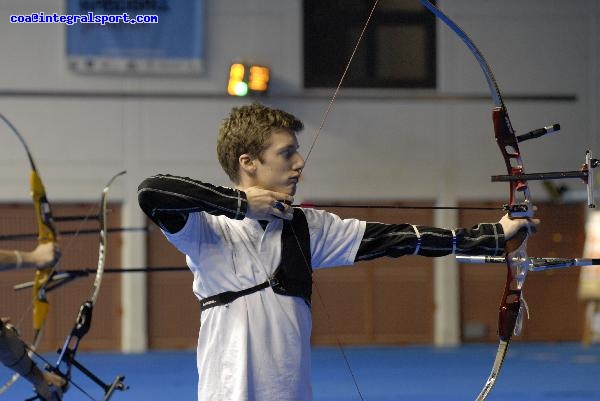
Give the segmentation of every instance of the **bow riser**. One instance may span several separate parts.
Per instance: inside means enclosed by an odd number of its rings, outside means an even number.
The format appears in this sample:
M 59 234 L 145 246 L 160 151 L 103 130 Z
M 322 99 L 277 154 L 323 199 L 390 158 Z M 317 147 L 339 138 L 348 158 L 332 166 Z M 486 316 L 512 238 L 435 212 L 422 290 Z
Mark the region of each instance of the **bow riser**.
M 510 342 L 513 335 L 519 335 L 522 327 L 522 320 L 527 309 L 527 305 L 523 297 L 522 290 L 527 275 L 530 262 L 526 251 L 527 245 L 527 238 L 525 238 L 517 249 L 507 252 L 506 257 L 507 277 L 505 287 L 499 309 L 498 324 L 498 335 L 501 342 Z M 519 178 L 524 172 L 524 166 L 516 135 L 505 107 L 495 107 L 492 112 L 492 117 L 495 139 L 503 157 L 508 174 Z M 511 218 L 533 218 L 535 209 L 534 209 L 527 181 L 523 179 L 517 179 L 509 182 L 509 203 L 505 207 Z
M 516 135 L 505 108 L 497 107 L 493 109 L 492 117 L 496 142 L 503 156 L 508 174 L 518 177 L 524 173 L 523 163 Z M 510 187 L 509 196 L 509 203 L 506 207 L 509 216 L 513 218 L 533 218 L 535 210 L 533 206 L 527 181 L 523 179 L 517 179 L 509 182 Z M 529 264 L 529 259 L 526 252 L 527 238 L 525 238 L 518 248 L 507 255 L 507 268 L 511 271 L 507 281 L 507 288 L 504 295 L 502 307 L 507 300 L 509 288 L 513 286 L 512 290 L 521 290 L 527 275 Z M 511 293 L 511 297 L 517 296 L 515 293 Z
M 43 244 L 43 243 L 56 242 L 57 236 L 56 229 L 54 228 L 50 204 L 47 199 L 45 189 L 37 170 L 31 170 L 30 179 L 31 197 L 33 201 L 35 214 L 37 216 L 38 232 L 38 243 Z M 33 289 L 33 325 L 35 336 L 37 337 L 44 325 L 49 309 L 49 305 L 44 288 L 55 269 L 51 267 L 36 270 Z
M 520 177 L 524 172 L 521 154 L 515 133 L 505 108 L 497 107 L 493 109 L 492 117 L 496 142 L 502 154 L 509 175 Z M 520 218 L 529 218 L 533 217 L 533 208 L 531 204 L 531 197 L 527 183 L 524 179 L 510 180 L 510 186 L 509 203 L 507 206 L 507 211 L 511 217 Z

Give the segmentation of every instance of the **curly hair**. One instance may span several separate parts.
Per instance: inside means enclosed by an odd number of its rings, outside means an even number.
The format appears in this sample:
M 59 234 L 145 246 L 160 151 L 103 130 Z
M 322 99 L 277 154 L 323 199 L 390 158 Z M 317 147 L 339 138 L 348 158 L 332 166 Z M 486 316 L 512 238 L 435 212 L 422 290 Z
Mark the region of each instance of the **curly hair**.
M 217 144 L 217 152 L 219 163 L 232 182 L 237 183 L 239 179 L 239 156 L 246 153 L 262 161 L 262 152 L 268 147 L 271 133 L 280 129 L 285 129 L 297 133 L 303 129 L 303 124 L 297 117 L 284 111 L 268 107 L 258 103 L 232 108 L 228 117 L 223 120 L 219 129 Z

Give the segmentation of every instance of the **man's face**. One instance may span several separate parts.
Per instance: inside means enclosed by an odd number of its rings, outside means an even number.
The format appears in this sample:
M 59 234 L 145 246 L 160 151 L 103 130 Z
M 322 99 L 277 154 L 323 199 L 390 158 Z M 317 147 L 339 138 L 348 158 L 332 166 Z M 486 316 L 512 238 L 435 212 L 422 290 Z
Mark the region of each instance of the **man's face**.
M 282 129 L 272 132 L 268 147 L 263 151 L 261 160 L 256 159 L 256 173 L 255 177 L 257 186 L 274 191 L 294 195 L 296 191 L 296 187 L 305 162 L 303 157 L 298 152 L 298 143 L 295 133 Z

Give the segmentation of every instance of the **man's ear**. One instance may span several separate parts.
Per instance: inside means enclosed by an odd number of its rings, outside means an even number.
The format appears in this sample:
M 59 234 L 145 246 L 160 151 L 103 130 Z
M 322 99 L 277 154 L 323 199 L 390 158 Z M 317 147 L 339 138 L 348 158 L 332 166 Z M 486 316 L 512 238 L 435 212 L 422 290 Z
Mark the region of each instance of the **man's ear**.
M 240 170 L 247 173 L 248 174 L 253 174 L 256 170 L 256 165 L 255 161 L 256 159 L 252 157 L 248 154 L 243 154 L 241 155 L 240 155 L 238 161 L 239 159 Z

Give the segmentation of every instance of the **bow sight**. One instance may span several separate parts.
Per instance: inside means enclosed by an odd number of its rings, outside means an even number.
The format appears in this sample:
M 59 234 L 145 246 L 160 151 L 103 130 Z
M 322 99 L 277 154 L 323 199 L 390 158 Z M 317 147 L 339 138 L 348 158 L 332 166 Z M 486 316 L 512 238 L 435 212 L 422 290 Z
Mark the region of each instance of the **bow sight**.
M 588 149 L 585 153 L 585 161 L 579 170 L 575 171 L 543 172 L 545 173 L 521 173 L 521 169 L 513 169 L 513 174 L 503 175 L 494 175 L 490 178 L 492 182 L 517 182 L 543 180 L 554 180 L 576 178 L 582 179 L 587 188 L 587 203 L 589 208 L 595 208 L 594 193 L 594 169 L 600 165 L 600 160 L 592 157 L 592 152 Z M 554 125 L 534 130 L 516 137 L 518 143 L 531 139 L 535 139 L 550 133 L 560 130 L 560 124 L 554 124 Z M 528 205 L 524 204 L 515 204 L 511 206 L 504 205 L 504 209 L 512 215 L 518 217 L 518 215 L 528 212 Z

